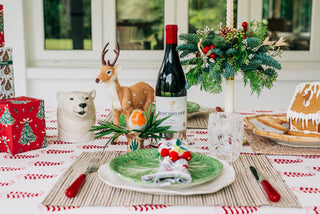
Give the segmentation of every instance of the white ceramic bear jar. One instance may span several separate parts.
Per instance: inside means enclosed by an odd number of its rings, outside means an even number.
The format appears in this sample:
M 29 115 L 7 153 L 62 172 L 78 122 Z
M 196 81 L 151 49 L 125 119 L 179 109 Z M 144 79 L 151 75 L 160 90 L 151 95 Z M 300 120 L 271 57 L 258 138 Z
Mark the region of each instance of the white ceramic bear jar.
M 94 101 L 96 94 L 96 90 L 92 90 L 89 92 L 75 91 L 67 92 L 59 91 L 55 94 L 58 102 L 57 112 L 58 126 L 58 138 L 60 141 L 69 142 L 79 143 L 84 142 L 91 141 L 95 139 L 94 133 L 89 131 L 95 124 L 96 120 L 96 112 L 95 108 Z

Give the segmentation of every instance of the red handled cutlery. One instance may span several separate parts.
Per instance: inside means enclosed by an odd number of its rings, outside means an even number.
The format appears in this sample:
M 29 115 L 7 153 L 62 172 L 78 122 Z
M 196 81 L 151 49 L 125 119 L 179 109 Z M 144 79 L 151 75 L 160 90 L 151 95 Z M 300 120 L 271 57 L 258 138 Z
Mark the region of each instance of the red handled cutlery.
M 78 192 L 80 188 L 84 182 L 88 174 L 89 174 L 98 170 L 99 166 L 98 163 L 94 162 L 90 162 L 88 166 L 85 172 L 86 173 L 81 174 L 67 189 L 66 188 L 65 195 L 70 198 L 75 197 Z
M 272 202 L 276 202 L 280 200 L 281 196 L 280 195 L 269 182 L 269 181 L 264 178 L 257 170 L 255 167 L 251 166 L 250 165 L 250 169 L 254 176 L 257 180 L 260 183 L 267 194 L 269 198 Z

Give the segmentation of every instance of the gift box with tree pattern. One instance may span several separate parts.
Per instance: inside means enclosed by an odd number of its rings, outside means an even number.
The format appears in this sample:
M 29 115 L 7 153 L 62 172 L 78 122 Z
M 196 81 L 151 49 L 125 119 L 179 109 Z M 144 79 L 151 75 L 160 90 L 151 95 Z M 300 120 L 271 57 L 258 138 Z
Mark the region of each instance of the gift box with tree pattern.
M 44 100 L 27 97 L 17 97 L 19 98 L 4 99 L 0 101 L 0 152 L 6 152 L 10 154 L 15 154 L 24 152 L 44 147 L 46 146 L 46 133 L 44 102 Z

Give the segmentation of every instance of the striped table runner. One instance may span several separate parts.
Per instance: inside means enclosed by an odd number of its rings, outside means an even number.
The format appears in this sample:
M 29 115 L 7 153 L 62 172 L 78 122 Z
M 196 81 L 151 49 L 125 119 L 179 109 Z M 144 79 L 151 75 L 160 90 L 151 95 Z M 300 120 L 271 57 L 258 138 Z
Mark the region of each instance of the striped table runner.
M 124 152 L 112 151 L 114 152 L 83 152 L 67 171 L 62 175 L 53 188 L 48 194 L 42 203 L 43 205 L 54 206 L 127 206 L 151 204 L 151 205 L 202 206 L 211 206 L 215 205 L 228 206 L 259 206 L 266 205 L 278 207 L 301 207 L 295 196 L 272 166 L 265 155 L 241 154 L 239 159 L 232 164 L 236 173 L 236 179 L 234 183 L 215 193 L 185 196 L 177 195 L 159 195 L 149 194 L 127 190 L 111 187 L 99 179 L 96 172 L 89 175 L 81 190 L 75 198 L 67 198 L 64 194 L 65 190 L 86 168 L 90 159 L 94 155 L 100 157 L 99 164 L 104 164 L 108 162 L 113 158 L 124 153 Z M 275 203 L 269 201 L 265 193 L 252 174 L 249 169 L 249 165 L 254 165 L 269 181 L 279 192 L 282 197 L 280 201 Z
M 244 134 L 251 147 L 254 152 L 259 154 L 278 155 L 320 155 L 320 148 L 295 147 L 282 145 L 277 143 L 272 140 L 269 139 L 255 134 L 249 129 L 245 129 Z

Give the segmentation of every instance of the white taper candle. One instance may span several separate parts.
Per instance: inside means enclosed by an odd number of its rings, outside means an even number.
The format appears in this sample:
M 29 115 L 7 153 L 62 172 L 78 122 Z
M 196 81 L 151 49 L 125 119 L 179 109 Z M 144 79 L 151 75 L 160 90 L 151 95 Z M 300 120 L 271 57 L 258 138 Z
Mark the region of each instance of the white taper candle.
M 230 80 L 226 80 L 225 85 L 225 112 L 234 112 L 234 80 L 232 79 L 228 79 Z M 229 28 L 233 28 L 233 0 L 227 0 L 227 12 L 226 16 L 227 16 L 226 26 Z
M 233 28 L 233 0 L 227 0 L 227 15 L 226 13 L 227 17 L 226 26 L 229 28 Z

